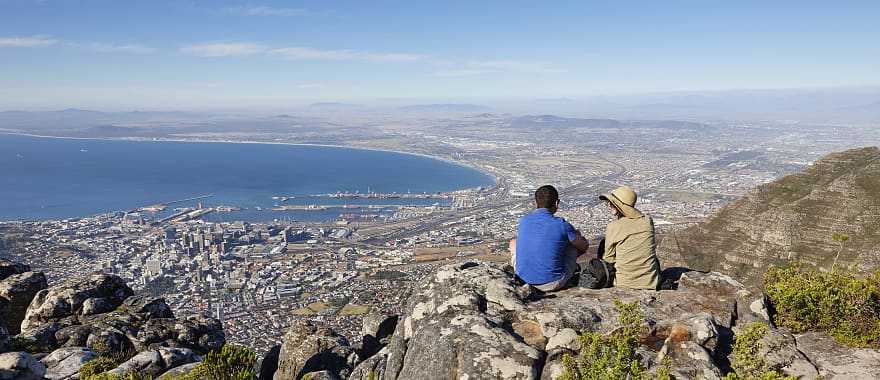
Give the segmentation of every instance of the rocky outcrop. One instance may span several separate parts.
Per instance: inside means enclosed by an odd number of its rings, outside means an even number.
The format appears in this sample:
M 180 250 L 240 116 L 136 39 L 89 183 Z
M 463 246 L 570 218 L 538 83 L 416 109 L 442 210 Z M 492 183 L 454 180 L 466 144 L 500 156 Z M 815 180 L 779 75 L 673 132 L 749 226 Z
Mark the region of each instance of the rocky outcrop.
M 46 370 L 44 365 L 30 354 L 22 352 L 11 352 L 9 353 L 0 354 L 0 380 L 42 380 L 45 374 Z
M 566 354 L 575 354 L 579 349 L 578 334 L 587 331 L 609 334 L 620 326 L 614 301 L 636 302 L 644 318 L 639 350 L 648 368 L 656 367 L 664 358 L 669 358 L 678 378 L 720 378 L 725 369 L 734 327 L 738 320 L 755 320 L 761 318 L 749 312 L 749 305 L 757 297 L 735 280 L 717 273 L 688 272 L 681 275 L 676 291 L 644 291 L 613 288 L 600 290 L 570 289 L 550 294 L 543 294 L 519 282 L 509 269 L 495 264 L 471 262 L 442 267 L 416 286 L 406 308 L 410 311 L 398 321 L 392 335 L 381 340 L 379 352 L 364 359 L 351 370 L 350 379 L 444 379 L 455 378 L 484 379 L 553 379 L 562 373 L 561 359 Z M 302 368 L 281 360 L 276 378 L 283 371 L 296 379 Z M 287 334 L 284 345 L 294 346 L 309 334 Z M 365 336 L 378 325 L 372 320 L 366 320 Z M 306 362 L 300 354 L 298 363 Z
M 762 276 L 770 265 L 792 261 L 811 266 L 830 268 L 839 252 L 838 265 L 869 273 L 880 268 L 880 256 L 877 248 L 880 244 L 880 148 L 871 147 L 830 154 L 816 162 L 804 171 L 761 186 L 718 211 L 706 221 L 663 237 L 658 247 L 658 254 L 665 265 L 677 265 L 704 271 L 717 271 L 734 276 L 747 284 L 759 284 Z M 849 239 L 844 243 L 834 239 L 835 235 L 846 235 Z
M 304 375 L 310 372 L 328 371 L 337 376 L 347 377 L 356 358 L 356 353 L 349 345 L 347 340 L 330 329 L 316 326 L 309 322 L 297 321 L 289 330 L 285 336 L 280 350 L 277 368 L 274 374 L 274 380 L 280 380 L 301 379 Z
M 169 306 L 160 298 L 140 296 L 134 296 L 132 291 L 120 277 L 98 273 L 82 281 L 75 281 L 39 291 L 25 313 L 20 339 L 27 341 L 41 351 L 47 352 L 62 347 L 87 347 L 97 352 L 140 352 L 161 347 L 172 347 L 189 349 L 198 354 L 204 354 L 211 350 L 220 348 L 226 342 L 221 323 L 211 318 L 195 317 L 175 319 Z
M 0 297 L 6 305 L 3 315 L 3 319 L 10 334 L 14 335 L 20 333 L 20 326 L 25 317 L 27 309 L 32 301 L 39 292 L 47 288 L 47 281 L 45 275 L 41 272 L 25 272 L 23 273 L 11 275 L 0 281 Z
M 82 281 L 76 281 L 68 282 L 63 285 L 40 291 L 36 296 L 27 310 L 24 320 L 21 325 L 21 331 L 25 333 L 36 330 L 41 326 L 73 317 L 85 316 L 112 310 L 121 305 L 124 300 L 134 294 L 124 281 L 117 276 L 102 274 L 95 274 Z
M 617 288 L 594 290 L 575 288 L 546 295 L 520 283 L 510 271 L 495 264 L 474 262 L 443 266 L 416 286 L 407 306 L 408 313 L 400 319 L 392 335 L 384 340 L 379 351 L 358 363 L 351 371 L 350 379 L 364 380 L 431 379 L 555 379 L 563 373 L 562 359 L 566 354 L 577 355 L 579 348 L 578 335 L 583 332 L 595 332 L 608 335 L 620 328 L 619 313 L 614 302 L 636 303 L 643 318 L 637 351 L 649 372 L 655 372 L 665 361 L 675 378 L 721 379 L 731 368 L 733 334 L 754 321 L 767 322 L 767 307 L 759 307 L 763 296 L 728 276 L 712 272 L 670 271 L 666 274 L 678 273 L 679 278 L 667 278 L 675 289 L 658 291 L 631 290 Z M 880 374 L 880 350 L 846 348 L 823 334 L 792 335 L 784 330 L 771 328 L 761 340 L 759 356 L 771 367 L 799 378 L 877 378 Z

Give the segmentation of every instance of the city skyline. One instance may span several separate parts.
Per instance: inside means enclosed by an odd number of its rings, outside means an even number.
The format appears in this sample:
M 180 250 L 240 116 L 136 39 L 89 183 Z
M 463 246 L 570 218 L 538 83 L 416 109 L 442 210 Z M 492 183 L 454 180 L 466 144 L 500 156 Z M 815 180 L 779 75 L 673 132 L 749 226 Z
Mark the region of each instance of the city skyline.
M 0 3 L 0 60 L 4 61 L 0 82 L 0 109 L 86 107 L 112 109 L 127 108 L 270 107 L 324 101 L 378 102 L 399 99 L 506 99 L 576 97 L 679 91 L 718 91 L 735 89 L 816 88 L 880 85 L 880 75 L 875 69 L 880 52 L 872 37 L 880 34 L 880 28 L 873 20 L 880 6 L 873 2 L 849 2 L 845 6 L 815 2 L 677 2 L 673 4 L 576 2 L 540 6 L 519 2 L 417 4 L 389 2 L 365 4 L 354 2 L 180 2 L 120 3 L 101 1 L 4 1 Z

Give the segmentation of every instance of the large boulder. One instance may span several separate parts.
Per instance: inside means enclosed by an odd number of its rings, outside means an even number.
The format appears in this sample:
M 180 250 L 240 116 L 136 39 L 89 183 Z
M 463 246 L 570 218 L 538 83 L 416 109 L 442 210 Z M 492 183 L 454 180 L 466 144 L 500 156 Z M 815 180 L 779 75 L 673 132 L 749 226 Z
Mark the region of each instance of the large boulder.
M 281 346 L 277 368 L 274 374 L 274 380 L 299 380 L 307 373 L 325 370 L 342 377 L 347 377 L 353 364 L 349 359 L 354 353 L 347 340 L 329 328 L 318 327 L 307 321 L 296 321 L 285 335 Z
M 97 353 L 85 347 L 65 347 L 55 351 L 40 360 L 47 367 L 45 378 L 49 380 L 74 379 L 79 372 L 82 366 L 89 361 L 98 357 Z
M 21 326 L 21 332 L 27 332 L 38 328 L 44 324 L 57 321 L 67 317 L 93 314 L 99 310 L 114 309 L 123 303 L 125 299 L 133 295 L 133 291 L 128 287 L 124 280 L 117 276 L 105 274 L 94 274 L 84 280 L 73 281 L 38 292 L 27 310 Z M 96 299 L 88 302 L 89 308 L 84 309 L 84 304 L 91 299 Z
M 0 296 L 6 303 L 6 307 L 3 315 L 3 319 L 10 333 L 14 335 L 20 333 L 20 326 L 25 317 L 28 307 L 39 291 L 47 288 L 47 281 L 45 275 L 41 272 L 26 272 L 23 273 L 11 275 L 0 282 Z
M 153 348 L 165 346 L 170 347 L 182 347 L 191 349 L 200 354 L 205 354 L 210 351 L 220 349 L 225 343 L 225 336 L 221 322 L 216 319 L 199 316 L 192 316 L 185 319 L 157 318 L 147 320 L 138 330 L 132 341 L 137 349 Z
M 23 352 L 11 352 L 0 354 L 0 380 L 42 380 L 46 372 L 45 366 L 30 354 Z

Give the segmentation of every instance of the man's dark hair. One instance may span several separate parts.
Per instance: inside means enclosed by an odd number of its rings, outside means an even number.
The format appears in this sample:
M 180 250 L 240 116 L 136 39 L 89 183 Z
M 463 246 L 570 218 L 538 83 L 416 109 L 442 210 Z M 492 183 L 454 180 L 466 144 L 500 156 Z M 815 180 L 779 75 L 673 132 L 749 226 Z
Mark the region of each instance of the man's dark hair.
M 551 209 L 555 207 L 559 198 L 558 192 L 553 186 L 549 185 L 545 185 L 538 188 L 535 192 L 535 196 L 536 206 L 539 208 L 544 208 Z

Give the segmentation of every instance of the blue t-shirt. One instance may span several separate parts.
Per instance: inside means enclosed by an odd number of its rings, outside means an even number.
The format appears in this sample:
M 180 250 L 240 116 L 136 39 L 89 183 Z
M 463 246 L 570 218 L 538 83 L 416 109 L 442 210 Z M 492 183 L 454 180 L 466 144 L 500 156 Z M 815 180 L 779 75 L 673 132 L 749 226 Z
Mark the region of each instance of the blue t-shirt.
M 528 284 L 539 285 L 544 284 L 561 279 L 566 274 L 565 261 L 565 253 L 570 242 L 577 238 L 576 232 L 572 225 L 560 217 L 554 216 L 545 208 L 539 208 L 524 216 L 520 221 L 517 234 L 515 272 Z

